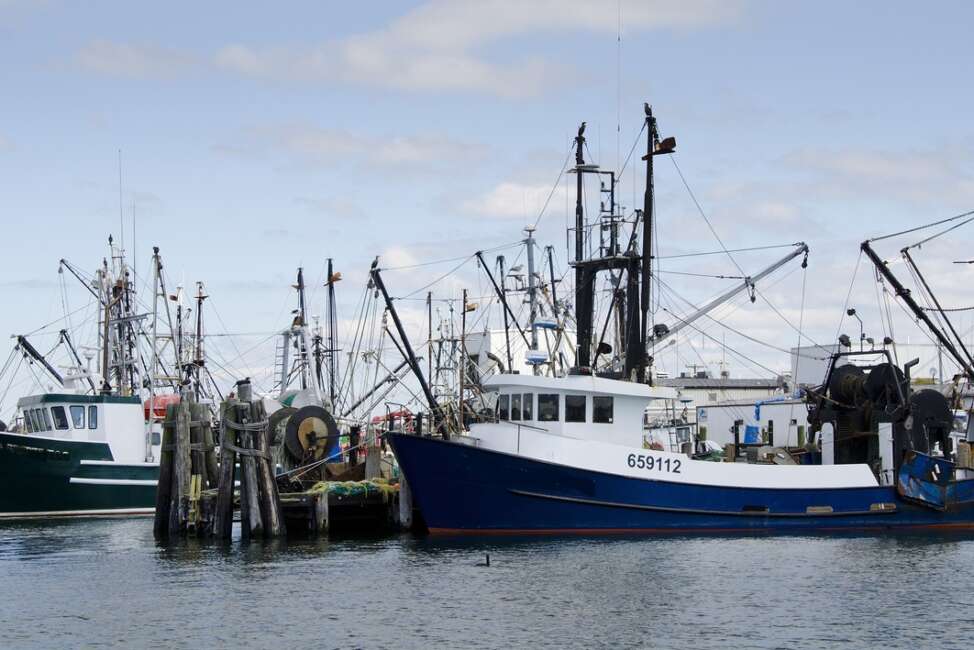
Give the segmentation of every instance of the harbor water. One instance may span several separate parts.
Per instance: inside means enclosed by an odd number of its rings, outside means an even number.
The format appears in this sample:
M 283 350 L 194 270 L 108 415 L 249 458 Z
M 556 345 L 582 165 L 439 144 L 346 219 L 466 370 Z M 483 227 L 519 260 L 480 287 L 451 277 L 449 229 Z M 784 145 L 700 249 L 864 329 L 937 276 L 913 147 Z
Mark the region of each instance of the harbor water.
M 499 538 L 430 539 L 406 535 L 376 539 L 336 539 L 305 542 L 159 545 L 153 541 L 150 518 L 0 524 L 0 648 L 114 647 L 463 648 L 607 647 L 700 648 L 967 647 L 974 632 L 974 598 L 974 538 L 967 536 L 818 536 Z

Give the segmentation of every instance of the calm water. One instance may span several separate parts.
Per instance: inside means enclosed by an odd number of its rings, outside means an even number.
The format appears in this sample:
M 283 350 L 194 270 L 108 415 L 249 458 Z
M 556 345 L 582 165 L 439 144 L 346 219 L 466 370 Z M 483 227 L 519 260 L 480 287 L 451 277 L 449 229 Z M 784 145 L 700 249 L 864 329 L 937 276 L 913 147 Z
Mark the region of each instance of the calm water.
M 188 544 L 167 548 L 153 543 L 150 519 L 68 521 L 51 524 L 0 524 L 0 647 L 156 646 L 163 647 L 398 648 L 634 647 L 683 648 L 970 647 L 974 625 L 974 538 L 917 536 L 878 537 L 592 538 L 440 541 L 403 537 L 278 544 Z M 492 566 L 479 567 L 488 552 Z

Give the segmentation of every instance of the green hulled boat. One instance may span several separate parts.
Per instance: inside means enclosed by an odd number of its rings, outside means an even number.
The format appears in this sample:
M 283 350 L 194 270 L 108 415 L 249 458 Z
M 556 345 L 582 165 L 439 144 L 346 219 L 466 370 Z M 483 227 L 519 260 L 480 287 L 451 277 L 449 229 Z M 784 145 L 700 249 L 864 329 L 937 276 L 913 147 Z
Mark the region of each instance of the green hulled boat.
M 147 432 L 143 406 L 139 397 L 58 393 L 46 393 L 22 398 L 18 403 L 18 431 L 0 432 L 0 518 L 150 514 L 154 511 L 155 490 L 158 473 L 158 462 L 145 462 L 159 457 L 159 434 Z

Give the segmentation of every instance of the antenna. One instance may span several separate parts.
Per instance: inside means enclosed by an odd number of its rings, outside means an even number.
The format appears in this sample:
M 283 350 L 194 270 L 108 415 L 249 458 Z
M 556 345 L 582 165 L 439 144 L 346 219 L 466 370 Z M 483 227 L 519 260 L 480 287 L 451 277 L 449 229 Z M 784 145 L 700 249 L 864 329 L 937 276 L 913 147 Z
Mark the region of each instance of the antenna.
M 123 204 L 122 167 L 122 154 L 121 149 L 118 149 L 118 177 L 119 199 L 120 234 L 119 241 L 120 239 L 120 248 L 124 251 L 124 227 Z

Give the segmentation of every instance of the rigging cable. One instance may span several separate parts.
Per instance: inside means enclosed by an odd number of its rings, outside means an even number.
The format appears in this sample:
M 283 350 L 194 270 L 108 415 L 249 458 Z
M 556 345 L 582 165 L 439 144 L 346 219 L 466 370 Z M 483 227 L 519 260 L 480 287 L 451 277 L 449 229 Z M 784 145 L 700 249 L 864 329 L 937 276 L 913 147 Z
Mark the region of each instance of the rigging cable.
M 901 231 L 877 237 L 867 240 L 869 242 L 875 242 L 900 236 L 906 234 L 908 234 L 953 221 L 974 215 L 974 211 L 969 211 L 964 213 L 947 218 L 939 220 L 926 224 Z

